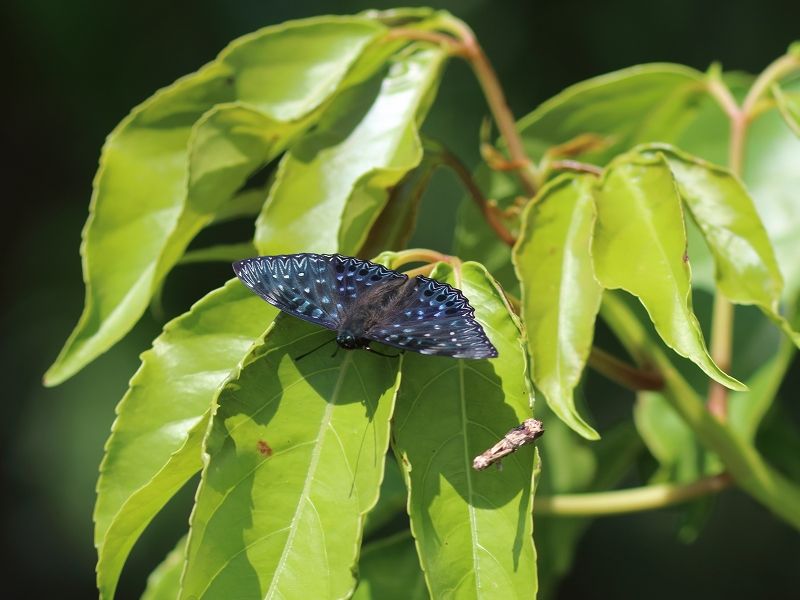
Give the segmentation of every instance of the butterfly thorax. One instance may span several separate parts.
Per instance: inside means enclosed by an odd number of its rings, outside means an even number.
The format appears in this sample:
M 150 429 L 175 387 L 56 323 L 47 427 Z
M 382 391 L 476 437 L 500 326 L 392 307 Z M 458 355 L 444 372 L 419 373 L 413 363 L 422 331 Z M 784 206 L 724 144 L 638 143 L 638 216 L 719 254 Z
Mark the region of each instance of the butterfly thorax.
M 414 282 L 408 279 L 403 280 L 397 279 L 379 287 L 370 288 L 355 301 L 338 329 L 337 340 L 340 346 L 347 348 L 361 348 L 367 345 L 368 341 L 365 336 L 370 329 L 380 324 L 387 313 L 391 314 L 396 307 L 408 299 L 408 294 L 413 290 Z

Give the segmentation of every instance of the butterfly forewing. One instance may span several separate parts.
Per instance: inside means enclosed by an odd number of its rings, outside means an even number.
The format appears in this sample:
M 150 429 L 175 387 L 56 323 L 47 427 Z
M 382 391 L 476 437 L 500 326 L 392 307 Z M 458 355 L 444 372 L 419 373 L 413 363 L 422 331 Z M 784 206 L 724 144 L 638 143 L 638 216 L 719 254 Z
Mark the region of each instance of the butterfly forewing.
M 361 297 L 372 287 L 394 279 L 406 279 L 405 276 L 370 262 L 334 254 L 330 255 L 305 253 L 305 254 L 255 257 L 234 263 L 233 267 L 236 274 L 246 285 L 265 300 L 280 309 L 302 319 L 336 330 L 346 318 L 348 313 Z
M 487 337 L 482 327 L 474 318 L 474 310 L 460 291 L 448 285 L 419 275 L 408 296 L 394 306 L 391 313 L 385 315 L 381 322 L 371 327 L 365 334 L 368 338 L 394 347 L 411 350 L 425 354 L 441 355 L 459 358 L 483 359 L 497 357 L 497 351 Z

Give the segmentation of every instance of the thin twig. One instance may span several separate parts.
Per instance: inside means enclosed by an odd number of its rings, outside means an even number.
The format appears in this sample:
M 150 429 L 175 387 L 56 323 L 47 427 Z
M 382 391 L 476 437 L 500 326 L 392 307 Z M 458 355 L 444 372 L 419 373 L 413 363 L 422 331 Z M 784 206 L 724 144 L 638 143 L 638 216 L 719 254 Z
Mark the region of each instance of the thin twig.
M 682 503 L 695 498 L 717 493 L 729 487 L 733 481 L 728 474 L 720 474 L 701 479 L 688 484 L 661 484 L 615 491 L 579 494 L 570 494 L 536 497 L 534 501 L 534 511 L 536 515 L 573 516 L 597 516 L 637 512 L 662 508 Z
M 387 33 L 386 39 L 412 39 L 430 42 L 442 46 L 452 55 L 464 58 L 471 66 L 480 84 L 487 102 L 501 135 L 505 141 L 511 158 L 510 162 L 518 166 L 515 171 L 527 196 L 534 196 L 538 188 L 538 175 L 536 167 L 526 154 L 522 140 L 516 128 L 516 122 L 507 102 L 503 89 L 491 64 L 470 28 L 460 20 L 444 16 L 438 24 L 456 37 L 432 31 L 409 28 L 396 28 Z
M 442 149 L 442 163 L 450 168 L 458 177 L 483 215 L 488 224 L 499 238 L 505 243 L 510 246 L 515 245 L 516 239 L 506 228 L 502 222 L 499 210 L 486 199 L 467 168 L 456 156 L 444 149 Z
M 664 385 L 663 377 L 656 371 L 641 369 L 629 364 L 599 348 L 593 347 L 588 359 L 588 364 L 597 371 L 613 381 L 625 387 L 635 391 L 646 390 L 654 391 L 663 389 Z
M 569 170 L 588 173 L 598 176 L 602 176 L 603 169 L 598 166 L 573 160 L 559 160 L 553 161 L 548 164 L 548 167 L 553 170 Z

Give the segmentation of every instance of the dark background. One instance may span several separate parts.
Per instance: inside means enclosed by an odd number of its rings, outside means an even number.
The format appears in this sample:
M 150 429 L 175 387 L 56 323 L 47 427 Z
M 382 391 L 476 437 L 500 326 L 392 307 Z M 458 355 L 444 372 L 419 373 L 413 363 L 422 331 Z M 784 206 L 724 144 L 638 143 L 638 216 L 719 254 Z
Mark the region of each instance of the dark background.
M 139 362 L 137 358 L 161 327 L 150 314 L 115 348 L 58 389 L 43 389 L 39 381 L 79 317 L 83 296 L 78 246 L 103 138 L 132 107 L 163 86 L 206 63 L 233 38 L 261 27 L 294 18 L 393 6 L 385 2 L 262 1 L 129 2 L 18 0 L 0 6 L 0 44 L 4 44 L 3 141 L 2 293 L 0 374 L 4 391 L 0 436 L 0 466 L 3 478 L 0 512 L 5 592 L 30 597 L 86 598 L 95 596 L 91 514 L 97 469 L 116 405 Z M 449 10 L 471 24 L 497 69 L 515 115 L 521 116 L 572 82 L 638 63 L 667 60 L 703 69 L 717 59 L 728 69 L 757 72 L 800 37 L 800 4 L 760 1 L 700 2 L 689 0 L 546 3 L 511 1 L 427 2 Z M 670 511 L 597 520 L 579 546 L 574 571 L 561 587 L 561 598 L 674 598 L 796 597 L 800 582 L 800 537 L 745 496 L 735 491 L 723 494 L 698 541 L 689 546 L 677 540 L 678 513 Z M 471 165 L 477 163 L 477 127 L 487 111 L 474 79 L 464 65 L 452 62 L 425 129 L 444 140 Z M 163 513 L 135 549 L 122 578 L 118 598 L 139 597 L 146 577 L 186 527 L 190 488 Z M 180 268 L 166 283 L 166 314 L 172 317 L 229 276 L 226 268 Z M 436 201 L 427 201 L 416 243 L 447 251 L 451 240 L 436 233 L 450 228 L 460 193 L 449 180 L 436 181 Z M 618 412 L 630 399 L 608 397 L 602 400 Z M 796 399 L 799 382 L 794 375 L 783 396 Z

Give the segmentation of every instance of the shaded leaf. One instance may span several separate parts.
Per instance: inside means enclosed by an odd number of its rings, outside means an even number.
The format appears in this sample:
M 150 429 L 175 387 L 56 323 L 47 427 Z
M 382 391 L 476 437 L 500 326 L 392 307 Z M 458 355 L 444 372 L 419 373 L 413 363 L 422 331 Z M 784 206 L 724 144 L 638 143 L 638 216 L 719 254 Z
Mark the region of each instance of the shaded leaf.
M 244 181 L 253 164 L 264 163 L 283 149 L 292 137 L 312 122 L 307 118 L 335 92 L 366 46 L 385 30 L 380 24 L 358 17 L 324 17 L 266 28 L 233 42 L 212 63 L 159 92 L 132 111 L 109 136 L 102 153 L 81 249 L 86 290 L 85 308 L 76 327 L 44 380 L 54 386 L 75 373 L 127 333 L 144 311 L 158 282 L 181 255 L 188 241 Z
M 750 443 L 754 442 L 758 428 L 773 403 L 788 369 L 792 363 L 797 351 L 797 347 L 784 338 L 776 354 L 772 356 L 761 364 L 760 368 L 747 380 L 748 390 L 743 392 L 735 392 L 729 395 L 728 414 L 728 419 L 731 425 L 731 430 L 741 439 Z M 800 318 L 800 314 L 795 310 L 792 324 L 796 327 Z
M 201 299 L 190 311 L 167 324 L 151 349 L 142 354 L 142 365 L 131 380 L 130 387 L 117 408 L 117 414 L 100 469 L 95 510 L 95 544 L 98 550 L 97 576 L 101 597 L 112 598 L 124 562 L 137 539 L 148 523 L 189 478 L 201 469 L 201 446 L 215 392 L 246 354 L 253 343 L 264 331 L 278 310 L 256 297 L 236 279 Z
M 237 244 L 221 244 L 193 250 L 187 251 L 179 261 L 180 265 L 208 262 L 227 262 L 231 263 L 246 258 L 255 256 L 257 252 L 251 241 Z
M 389 425 L 398 378 L 398 361 L 363 352 L 339 352 L 335 359 L 323 350 L 296 361 L 292 358 L 332 338 L 331 332 L 300 320 L 282 315 L 248 356 L 240 370 L 220 391 L 217 409 L 206 442 L 207 460 L 194 507 L 181 597 L 288 597 L 339 598 L 347 596 L 355 585 L 353 571 L 360 546 L 364 514 L 375 504 L 384 468 L 384 455 L 388 447 Z
M 592 250 L 597 278 L 604 287 L 610 289 L 622 288 L 640 298 L 663 341 L 679 354 L 693 361 L 710 377 L 732 389 L 745 389 L 742 384 L 719 369 L 708 354 L 699 324 L 691 308 L 690 268 L 686 254 L 686 237 L 680 198 L 670 171 L 663 159 L 647 160 L 634 154 L 623 157 L 609 167 L 596 194 L 597 222 Z
M 456 269 L 440 263 L 431 276 L 459 287 L 476 310 L 476 316 L 500 354 L 498 359 L 470 361 L 411 354 L 404 355 L 402 381 L 394 421 L 394 446 L 409 487 L 409 509 L 414 537 L 432 597 L 532 598 L 536 589 L 535 553 L 532 542 L 531 491 L 534 452 L 528 447 L 504 459 L 502 470 L 473 471 L 471 460 L 531 414 L 531 391 L 528 386 L 527 361 L 523 338 L 517 322 L 498 287 L 480 264 L 467 262 Z
M 637 395 L 637 399 L 634 409 L 634 419 L 638 431 L 649 450 L 661 467 L 652 478 L 652 483 L 673 482 L 691 482 L 708 472 L 705 466 L 705 452 L 698 443 L 691 429 L 683 420 L 662 394 L 655 392 L 642 392 Z
M 167 555 L 162 563 L 152 572 L 147 581 L 147 586 L 140 600 L 177 600 L 180 588 L 180 581 L 187 539 L 185 535 L 176 545 L 174 549 Z
M 365 537 L 369 537 L 400 515 L 404 515 L 407 502 L 407 494 L 403 478 L 394 456 L 390 453 L 386 458 L 386 463 L 383 481 L 382 481 L 378 500 L 376 504 L 367 515 L 364 530 Z
M 519 294 L 517 277 L 511 259 L 511 248 L 497 236 L 488 224 L 483 214 L 478 208 L 472 198 L 466 196 L 461 202 L 457 210 L 452 253 L 464 260 L 480 261 L 502 285 L 505 290 L 513 294 Z M 505 209 L 514 200 L 510 198 L 503 199 L 504 195 L 514 193 L 514 188 L 504 187 L 498 179 L 499 188 L 491 187 L 485 197 L 494 199 L 501 198 L 497 205 Z M 476 179 L 481 180 L 488 177 L 480 177 L 484 170 L 479 167 Z
M 225 203 L 221 205 L 214 215 L 214 223 L 220 223 L 246 217 L 255 217 L 260 211 L 266 199 L 269 187 L 269 183 L 266 187 L 255 187 L 243 189 L 238 192 Z
M 416 126 L 424 116 L 436 87 L 446 54 L 438 48 L 421 49 L 396 56 L 382 79 L 376 77 L 339 95 L 326 112 L 315 131 L 292 148 L 281 161 L 276 182 L 257 221 L 255 242 L 261 254 L 279 254 L 295 252 L 336 252 L 356 254 L 387 201 L 389 189 L 400 181 L 405 174 L 420 163 L 422 152 Z
M 401 532 L 390 537 L 372 542 L 363 548 L 359 564 L 359 582 L 352 600 L 425 600 L 429 598 L 423 573 L 420 567 L 413 539 L 408 532 Z
M 578 414 L 573 397 L 573 390 L 579 381 L 591 348 L 595 322 L 600 303 L 602 289 L 594 277 L 590 248 L 595 219 L 593 191 L 596 179 L 589 175 L 575 176 L 568 175 L 557 179 L 541 191 L 536 200 L 529 205 L 522 217 L 522 231 L 514 250 L 513 259 L 522 292 L 521 304 L 522 316 L 526 326 L 529 349 L 532 357 L 534 382 L 545 396 L 551 409 L 574 430 L 588 439 L 597 439 L 599 434 Z
M 386 204 L 370 229 L 368 236 L 363 245 L 359 250 L 359 256 L 370 258 L 385 251 L 400 250 L 405 248 L 415 228 L 419 206 L 423 195 L 438 165 L 436 161 L 425 155 L 420 164 L 409 172 L 401 181 L 391 188 Z

